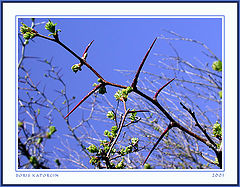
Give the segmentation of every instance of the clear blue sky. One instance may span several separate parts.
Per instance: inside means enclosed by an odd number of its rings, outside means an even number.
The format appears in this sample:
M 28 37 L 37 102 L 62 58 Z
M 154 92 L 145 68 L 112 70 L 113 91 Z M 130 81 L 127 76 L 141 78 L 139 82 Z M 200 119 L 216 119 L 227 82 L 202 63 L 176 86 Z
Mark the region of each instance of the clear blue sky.
M 81 56 L 87 44 L 93 40 L 95 41 L 89 50 L 87 60 L 106 80 L 125 85 L 127 78 L 118 73 L 113 69 L 130 70 L 137 70 L 138 66 L 155 37 L 159 37 L 161 34 L 165 34 L 164 29 L 175 32 L 183 36 L 201 41 L 207 45 L 217 56 L 221 58 L 222 40 L 222 21 L 218 18 L 126 18 L 104 18 L 72 18 L 50 19 L 57 24 L 56 28 L 61 30 L 59 37 L 61 41 L 74 51 Z M 76 96 L 76 104 L 93 88 L 92 85 L 98 79 L 84 66 L 82 71 L 75 74 L 70 67 L 78 62 L 71 54 L 55 43 L 37 37 L 33 42 L 30 41 L 26 49 L 26 56 L 38 57 L 49 60 L 53 58 L 52 63 L 62 69 L 63 78 L 67 85 L 68 90 L 70 90 L 69 96 Z M 41 65 L 41 63 L 28 59 L 23 62 L 31 71 L 32 77 L 35 82 L 40 81 L 42 87 L 46 84 L 46 91 L 49 93 L 49 97 L 53 99 L 55 96 L 53 89 L 59 89 L 58 85 L 54 85 L 54 83 L 49 84 L 48 79 L 43 76 L 46 71 L 46 65 Z M 161 40 L 157 40 L 156 44 L 152 50 L 147 60 L 143 69 L 157 74 L 160 70 L 152 67 L 149 64 L 157 61 L 157 57 L 152 54 L 157 53 L 175 55 L 173 51 L 166 41 Z M 181 42 L 175 42 L 174 46 L 184 58 L 191 59 L 196 56 L 198 51 L 186 47 L 188 44 Z M 63 120 L 56 117 L 55 120 L 59 135 L 67 130 L 66 128 L 59 128 Z M 83 113 L 78 109 L 69 117 L 73 121 L 79 121 L 79 116 Z M 44 28 L 44 24 L 35 28 L 38 32 L 44 35 L 50 34 Z M 30 25 L 30 19 L 19 19 L 19 23 L 23 22 Z M 36 23 L 44 21 L 47 22 L 47 19 L 36 19 Z M 18 49 L 20 54 L 21 48 Z

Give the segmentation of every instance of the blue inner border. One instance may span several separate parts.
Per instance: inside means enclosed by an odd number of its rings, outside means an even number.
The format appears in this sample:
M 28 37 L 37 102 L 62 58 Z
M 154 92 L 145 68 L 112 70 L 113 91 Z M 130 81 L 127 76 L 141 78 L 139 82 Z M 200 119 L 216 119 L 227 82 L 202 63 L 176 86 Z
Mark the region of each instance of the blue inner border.
M 216 172 L 220 173 L 221 172 L 225 172 L 225 115 L 225 70 L 223 74 L 224 79 L 223 83 L 224 87 L 223 94 L 223 98 L 224 108 L 222 108 L 223 126 L 222 124 L 224 134 L 223 139 L 224 146 L 223 157 L 223 167 L 224 169 L 212 169 L 206 170 L 200 169 L 196 170 L 188 169 L 177 169 L 173 170 L 169 169 L 160 169 L 144 170 L 140 169 L 130 170 L 111 170 L 81 169 L 65 169 L 68 171 L 65 171 L 57 169 L 38 170 L 34 169 L 18 169 L 17 166 L 17 136 L 15 136 L 15 152 L 16 150 L 15 159 L 15 172 L 69 172 Z M 74 18 L 75 17 L 76 19 L 82 17 L 95 17 L 100 16 L 105 17 L 109 17 L 113 16 L 117 18 L 118 17 L 135 17 L 139 16 L 150 17 L 159 17 L 160 20 L 162 16 L 171 17 L 192 17 L 188 19 L 190 19 L 194 16 L 193 20 L 196 17 L 214 17 L 218 16 L 221 17 L 222 21 L 222 28 L 224 32 L 222 35 L 223 35 L 223 52 L 222 56 L 224 56 L 223 62 L 224 66 L 224 71 L 225 69 L 225 16 L 223 15 L 59 15 L 55 16 L 55 14 L 54 17 L 58 18 L 59 17 L 70 17 Z M 18 17 L 25 17 L 23 16 L 30 17 L 42 17 L 40 18 L 49 17 L 47 18 L 52 17 L 54 15 L 49 16 L 43 15 L 16 15 L 15 18 L 15 28 L 17 28 L 17 21 Z M 15 118 L 16 120 L 18 116 L 17 113 L 17 82 L 15 82 L 15 89 L 16 87 L 15 94 Z M 18 61 L 17 53 L 16 52 L 18 47 L 17 42 L 17 38 L 16 38 L 18 30 L 19 29 L 16 29 L 15 38 L 15 58 L 16 62 Z M 15 80 L 17 80 L 17 63 L 16 63 L 15 64 Z M 17 135 L 17 122 L 15 125 L 15 135 Z M 142 19 L 140 18 L 134 18 L 137 19 Z

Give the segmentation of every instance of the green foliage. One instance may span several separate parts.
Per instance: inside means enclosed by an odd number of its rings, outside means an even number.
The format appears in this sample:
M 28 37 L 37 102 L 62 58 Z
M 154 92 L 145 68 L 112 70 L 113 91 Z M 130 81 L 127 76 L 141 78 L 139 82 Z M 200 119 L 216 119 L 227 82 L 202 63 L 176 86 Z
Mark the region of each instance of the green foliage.
M 115 120 L 115 115 L 113 111 L 108 111 L 107 116 L 109 119 L 114 120 Z
M 213 62 L 212 67 L 213 70 L 220 72 L 222 71 L 222 61 L 218 60 L 218 61 Z
M 117 91 L 114 96 L 116 99 L 116 100 L 127 101 L 128 94 L 132 92 L 133 90 L 133 88 L 131 87 L 127 87 L 126 89 L 122 89 Z
M 213 135 L 218 138 L 221 138 L 222 136 L 222 129 L 221 124 L 220 124 L 217 122 L 216 122 L 213 127 Z
M 52 34 L 49 34 L 49 36 L 52 35 L 57 35 L 57 31 L 58 32 L 62 31 L 59 29 L 55 30 L 55 28 L 57 24 L 56 22 L 55 24 L 49 19 L 50 20 L 46 23 L 45 28 L 47 30 Z
M 100 165 L 102 160 L 105 164 L 107 159 L 106 157 L 110 150 L 110 155 L 114 157 L 115 156 L 116 158 L 125 156 L 126 155 L 132 153 L 138 149 L 138 145 L 139 139 L 137 138 L 131 138 L 131 140 L 130 145 L 129 145 L 124 148 L 120 147 L 122 146 L 116 148 L 112 147 L 111 152 L 110 149 L 111 145 L 114 139 L 117 136 L 118 128 L 117 126 L 112 126 L 111 129 L 111 131 L 107 130 L 104 131 L 104 136 L 108 137 L 109 139 L 110 140 L 103 139 L 105 140 L 100 140 L 100 146 L 98 149 L 96 145 L 92 144 L 86 149 L 92 154 L 94 154 L 95 155 L 91 156 L 90 162 L 91 164 L 99 167 L 99 163 Z M 112 169 L 122 169 L 126 167 L 125 163 L 124 165 L 124 160 L 123 160 L 115 165 L 113 160 L 107 165 L 111 165 L 107 167 L 109 167 Z

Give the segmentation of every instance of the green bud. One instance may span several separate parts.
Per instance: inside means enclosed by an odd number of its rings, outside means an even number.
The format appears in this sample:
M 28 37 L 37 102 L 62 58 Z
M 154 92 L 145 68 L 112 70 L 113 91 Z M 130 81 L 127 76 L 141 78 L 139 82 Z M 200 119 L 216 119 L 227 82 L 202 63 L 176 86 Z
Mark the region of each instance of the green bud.
M 99 163 L 99 158 L 95 156 L 92 156 L 89 162 L 93 165 L 95 165 L 98 161 Z
M 221 124 L 220 124 L 217 122 L 216 122 L 213 127 L 213 135 L 218 138 L 221 138 L 222 136 L 222 129 Z
M 115 120 L 115 115 L 113 111 L 108 111 L 107 116 L 107 118 L 110 118 L 111 120 Z
M 43 140 L 43 138 L 42 137 L 38 138 L 37 143 L 37 144 L 41 144 Z
M 100 145 L 104 146 L 108 146 L 107 143 L 109 142 L 106 140 L 100 140 L 101 144 Z
M 125 153 L 128 154 L 132 152 L 132 150 L 133 146 L 131 145 L 127 146 L 125 149 Z
M 136 118 L 137 112 L 134 112 L 133 114 L 132 112 L 129 118 L 129 120 L 130 118 L 132 122 L 136 120 Z M 135 109 L 132 110 L 135 111 Z
M 37 115 L 41 114 L 40 113 L 40 109 L 37 109 Z
M 98 92 L 100 93 L 98 94 L 103 94 L 107 93 L 106 88 L 107 87 L 103 86 L 101 87 L 100 87 Z
M 23 33 L 23 38 L 27 40 L 29 40 L 31 36 L 32 35 L 28 32 L 27 31 L 24 35 Z
M 36 157 L 35 156 L 31 156 L 29 160 L 31 164 L 36 165 L 38 162 Z
M 152 169 L 151 165 L 147 163 L 144 165 L 144 169 Z
M 98 152 L 98 148 L 93 144 L 92 144 L 86 149 L 91 153 L 97 153 Z
M 95 87 L 99 84 L 95 83 L 94 82 L 93 87 Z
M 219 91 L 219 96 L 222 100 L 222 91 Z
M 58 158 L 57 160 L 56 158 L 55 163 L 56 163 L 59 168 L 61 164 Z
M 105 130 L 104 133 L 105 136 L 109 137 L 110 136 L 110 132 L 107 130 Z
M 102 79 L 100 77 L 97 81 L 101 83 L 103 83 Z
M 18 121 L 18 127 L 21 128 L 23 127 L 23 122 Z
M 27 45 L 29 42 L 29 40 L 25 40 L 24 43 L 24 45 Z
M 218 60 L 218 61 L 213 62 L 212 67 L 213 70 L 221 72 L 222 70 L 222 61 Z
M 120 153 L 123 157 L 125 154 L 125 149 L 123 147 L 120 152 Z
M 57 24 L 58 23 L 54 24 L 49 18 L 49 21 L 46 23 L 45 28 L 47 30 L 52 33 L 55 33 L 55 27 Z
M 124 164 L 124 160 L 123 160 L 117 164 L 115 168 L 118 169 L 124 169 L 126 165 Z
M 71 68 L 74 73 L 78 72 L 76 71 L 81 71 L 82 69 L 81 70 L 81 65 L 79 64 L 74 64 Z
M 51 135 L 53 135 L 49 132 L 46 133 L 46 138 L 51 139 Z
M 131 138 L 131 144 L 134 145 L 138 144 L 139 139 L 137 138 Z
M 128 87 L 125 89 L 119 90 L 115 93 L 114 98 L 115 96 L 116 100 L 120 100 L 123 101 L 121 100 L 127 101 L 128 94 L 133 91 L 133 88 L 132 87 Z
M 105 146 L 104 148 L 104 152 L 107 153 L 110 148 L 109 146 Z
M 118 127 L 116 126 L 112 126 L 111 131 L 112 135 L 115 137 L 117 133 L 118 129 Z
M 132 92 L 133 90 L 133 88 L 132 87 L 128 87 L 126 88 L 127 94 L 128 94 Z
M 55 126 L 51 126 L 49 127 L 50 133 L 51 135 L 57 131 Z

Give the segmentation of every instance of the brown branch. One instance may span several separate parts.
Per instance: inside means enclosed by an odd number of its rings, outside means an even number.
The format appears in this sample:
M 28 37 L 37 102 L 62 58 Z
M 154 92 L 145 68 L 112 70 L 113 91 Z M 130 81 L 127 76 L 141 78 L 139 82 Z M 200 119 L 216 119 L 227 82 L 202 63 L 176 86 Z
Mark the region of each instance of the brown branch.
M 104 85 L 102 84 L 100 84 L 98 85 L 87 94 L 74 108 L 63 118 L 65 119 L 80 105 L 91 95 L 102 86 Z
M 157 97 L 160 92 L 169 84 L 176 78 L 174 78 L 172 79 L 160 88 L 156 93 L 153 98 L 155 100 L 157 100 Z
M 148 50 L 141 63 L 138 69 L 134 79 L 131 85 L 132 88 L 135 89 L 137 84 L 139 75 L 144 64 L 153 46 L 157 39 L 156 37 L 155 39 Z

